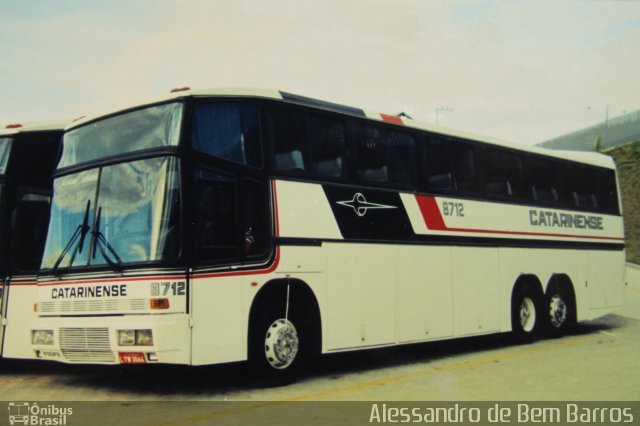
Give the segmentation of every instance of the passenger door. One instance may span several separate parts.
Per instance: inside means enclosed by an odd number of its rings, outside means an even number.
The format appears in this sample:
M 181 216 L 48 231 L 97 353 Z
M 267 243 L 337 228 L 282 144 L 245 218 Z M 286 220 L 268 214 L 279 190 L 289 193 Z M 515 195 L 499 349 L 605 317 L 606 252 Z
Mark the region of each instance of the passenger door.
M 268 196 L 266 185 L 256 180 L 207 169 L 201 169 L 197 172 L 196 217 L 194 233 L 198 263 L 205 264 L 236 263 L 250 263 L 254 260 L 265 257 L 269 251 L 271 239 Z

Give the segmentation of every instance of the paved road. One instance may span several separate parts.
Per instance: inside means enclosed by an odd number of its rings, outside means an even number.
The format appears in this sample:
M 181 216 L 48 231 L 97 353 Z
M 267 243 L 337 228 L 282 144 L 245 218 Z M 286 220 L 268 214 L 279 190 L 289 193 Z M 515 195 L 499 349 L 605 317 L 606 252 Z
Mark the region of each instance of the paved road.
M 204 424 L 213 418 L 236 415 L 238 410 L 213 410 L 207 405 L 194 405 L 191 401 L 249 401 L 256 405 L 242 406 L 239 412 L 264 409 L 274 404 L 278 406 L 296 401 L 498 401 L 511 400 L 530 401 L 574 400 L 640 401 L 640 269 L 631 268 L 628 275 L 626 304 L 620 312 L 571 329 L 568 335 L 561 338 L 543 340 L 527 345 L 516 345 L 505 335 L 466 339 L 357 353 L 326 356 L 315 366 L 313 372 L 296 384 L 274 389 L 258 388 L 245 373 L 245 365 L 238 364 L 200 368 L 156 366 L 148 368 L 123 368 L 67 365 L 54 363 L 4 361 L 0 369 L 0 401 L 178 401 L 180 410 L 171 417 L 153 415 L 145 417 L 145 424 L 163 425 Z

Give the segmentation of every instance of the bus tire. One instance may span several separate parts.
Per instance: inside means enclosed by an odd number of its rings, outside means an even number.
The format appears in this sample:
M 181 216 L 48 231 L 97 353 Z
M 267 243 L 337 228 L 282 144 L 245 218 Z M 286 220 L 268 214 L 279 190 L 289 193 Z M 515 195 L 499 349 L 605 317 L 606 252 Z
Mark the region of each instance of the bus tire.
M 305 359 L 309 350 L 309 341 L 303 318 L 295 312 L 291 312 L 288 318 L 271 311 L 266 310 L 258 314 L 251 328 L 249 354 L 249 361 L 259 384 L 270 387 L 287 385 L 294 381 L 300 374 L 303 368 Z
M 546 322 L 545 327 L 549 335 L 553 337 L 562 335 L 573 318 L 573 299 L 571 293 L 567 288 L 554 282 L 548 288 L 545 298 Z
M 517 341 L 525 343 L 534 341 L 539 335 L 542 328 L 543 318 L 541 311 L 542 298 L 540 293 L 535 290 L 531 285 L 520 285 L 514 291 L 512 302 L 511 317 L 513 334 Z

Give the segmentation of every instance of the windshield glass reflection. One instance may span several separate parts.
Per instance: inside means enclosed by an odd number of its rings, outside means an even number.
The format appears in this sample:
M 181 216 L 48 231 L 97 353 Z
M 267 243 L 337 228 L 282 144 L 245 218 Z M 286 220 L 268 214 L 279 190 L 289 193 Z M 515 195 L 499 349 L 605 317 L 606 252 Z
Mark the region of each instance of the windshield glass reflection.
M 129 263 L 156 261 L 176 258 L 178 252 L 179 176 L 177 159 L 172 157 L 160 157 L 107 166 L 59 178 L 54 182 L 54 194 L 49 232 L 42 266 L 45 270 L 53 268 L 77 228 L 81 224 L 89 201 L 90 232 L 91 244 L 83 244 L 74 258 L 65 253 L 59 268 L 78 266 Z
M 9 156 L 11 144 L 11 138 L 0 138 L 0 175 L 5 174 L 8 163 Z
M 86 125 L 65 133 L 63 144 L 63 153 L 57 168 L 62 168 L 116 155 L 126 153 L 167 146 L 177 146 L 179 139 L 179 134 L 182 112 L 182 103 L 169 103 L 171 104 L 158 105 L 122 114 Z
M 7 221 L 8 215 L 6 211 L 5 190 L 5 184 L 0 181 L 0 271 L 1 273 L 4 266 L 4 259 L 7 258 L 6 251 L 5 247 L 7 247 Z

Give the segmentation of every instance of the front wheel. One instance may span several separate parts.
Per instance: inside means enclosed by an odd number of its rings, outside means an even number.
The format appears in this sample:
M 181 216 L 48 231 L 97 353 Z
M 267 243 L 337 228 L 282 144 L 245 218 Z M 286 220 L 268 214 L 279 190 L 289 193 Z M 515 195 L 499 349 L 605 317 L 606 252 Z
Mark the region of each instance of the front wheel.
M 264 351 L 268 364 L 275 369 L 282 370 L 289 368 L 296 360 L 298 354 L 300 343 L 298 334 L 295 326 L 291 321 L 281 318 L 276 320 L 268 327 L 265 338 L 264 345 Z
M 263 312 L 252 325 L 250 337 L 249 360 L 259 382 L 267 386 L 281 386 L 291 383 L 301 372 L 308 349 L 308 343 L 303 321 L 297 315 L 291 315 L 287 319 L 269 312 Z

